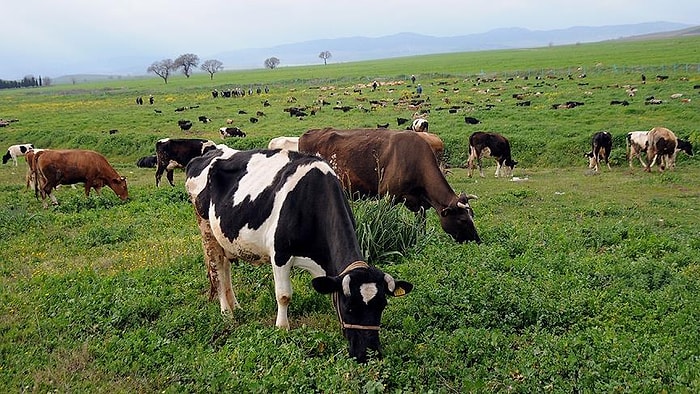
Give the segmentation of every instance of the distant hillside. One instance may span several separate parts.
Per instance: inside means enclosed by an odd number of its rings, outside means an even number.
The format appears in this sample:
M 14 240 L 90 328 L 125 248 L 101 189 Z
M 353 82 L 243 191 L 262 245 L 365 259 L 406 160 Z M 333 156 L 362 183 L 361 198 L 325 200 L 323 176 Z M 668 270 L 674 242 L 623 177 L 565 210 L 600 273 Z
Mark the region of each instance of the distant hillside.
M 683 24 L 663 22 L 594 27 L 580 26 L 563 29 L 543 31 L 535 31 L 517 27 L 497 29 L 483 33 L 449 37 L 437 37 L 408 33 L 402 33 L 377 38 L 355 37 L 316 40 L 267 48 L 250 49 L 222 52 L 211 56 L 222 61 L 226 69 L 261 68 L 265 59 L 274 56 L 280 59 L 282 66 L 316 64 L 323 61 L 317 57 L 321 51 L 328 50 L 332 55 L 331 62 L 346 62 L 428 54 L 539 47 L 603 41 L 635 36 L 664 34 L 671 36 L 687 30 L 698 29 Z
M 375 38 L 363 37 L 350 37 L 334 39 L 321 39 L 266 48 L 254 48 L 221 52 L 213 54 L 198 54 L 201 59 L 217 59 L 222 61 L 226 70 L 253 69 L 262 68 L 265 59 L 273 56 L 279 58 L 282 66 L 318 64 L 323 62 L 317 55 L 323 51 L 331 51 L 330 63 L 348 62 L 431 54 L 506 49 L 529 48 L 604 41 L 616 39 L 648 39 L 699 34 L 700 26 L 693 27 L 683 24 L 664 22 L 653 22 L 637 24 L 592 27 L 580 26 L 563 29 L 543 31 L 535 31 L 517 27 L 497 29 L 483 33 L 448 37 L 437 37 L 417 34 L 408 32 Z M 96 63 L 88 66 L 94 72 L 89 75 L 68 75 L 52 78 L 54 84 L 72 83 L 100 79 L 116 79 L 126 76 L 130 78 L 146 75 L 145 69 L 156 59 L 135 56 L 110 59 L 96 59 Z M 81 68 L 86 69 L 84 63 Z

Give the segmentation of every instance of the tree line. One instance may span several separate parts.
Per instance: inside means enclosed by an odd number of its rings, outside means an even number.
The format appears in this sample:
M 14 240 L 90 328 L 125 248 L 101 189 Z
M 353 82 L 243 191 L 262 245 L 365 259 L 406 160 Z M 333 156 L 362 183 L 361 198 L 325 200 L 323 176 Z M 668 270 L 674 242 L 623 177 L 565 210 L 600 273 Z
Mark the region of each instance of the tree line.
M 180 70 L 188 79 L 194 70 L 198 67 L 203 71 L 208 72 L 212 81 L 215 73 L 223 70 L 223 63 L 215 59 L 206 60 L 200 64 L 200 60 L 198 56 L 192 53 L 189 53 L 178 56 L 175 60 L 169 58 L 153 62 L 147 69 L 147 73 L 153 73 L 163 79 L 166 85 L 171 74 Z M 276 68 L 281 62 L 276 56 L 265 59 L 264 64 L 265 68 L 272 69 Z M 325 50 L 320 53 L 318 57 L 324 60 L 324 66 L 332 56 L 330 51 Z
M 0 89 L 22 88 L 26 87 L 30 87 L 51 86 L 51 79 L 48 77 L 43 77 L 36 78 L 32 75 L 27 75 L 21 80 L 6 80 L 0 79 Z

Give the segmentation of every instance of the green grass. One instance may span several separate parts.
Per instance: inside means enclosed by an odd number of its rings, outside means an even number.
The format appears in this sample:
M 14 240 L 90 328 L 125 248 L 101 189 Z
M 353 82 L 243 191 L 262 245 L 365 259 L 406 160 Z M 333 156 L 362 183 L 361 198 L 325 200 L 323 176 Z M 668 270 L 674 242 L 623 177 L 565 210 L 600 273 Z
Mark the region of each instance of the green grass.
M 51 148 L 86 148 L 100 150 L 129 182 L 130 200 L 122 203 L 109 189 L 85 199 L 82 188 L 63 187 L 55 193 L 62 205 L 46 210 L 24 186 L 25 164 L 0 166 L 0 386 L 6 392 L 280 392 L 576 392 L 700 392 L 700 234 L 697 210 L 700 202 L 699 159 L 680 154 L 675 171 L 646 173 L 625 164 L 624 133 L 664 125 L 699 145 L 698 71 L 673 66 L 697 61 L 700 38 L 645 42 L 592 44 L 524 50 L 441 55 L 358 63 L 218 73 L 212 82 L 205 76 L 173 76 L 166 86 L 159 77 L 0 92 L 2 118 L 20 119 L 0 132 L 0 147 L 24 141 Z M 479 195 L 472 203 L 483 244 L 456 244 L 441 230 L 434 210 L 428 213 L 427 229 L 415 247 L 387 256 L 375 251 L 372 263 L 416 287 L 407 297 L 391 299 L 383 318 L 384 358 L 360 366 L 350 359 L 329 299 L 312 291 L 307 273 L 294 272 L 289 332 L 274 329 L 275 305 L 271 268 L 238 264 L 233 267 L 233 284 L 242 307 L 230 318 L 220 316 L 218 302 L 209 302 L 200 238 L 180 171 L 175 174 L 176 187 L 154 188 L 154 170 L 135 168 L 136 158 L 151 153 L 158 137 L 198 136 L 220 141 L 217 130 L 231 117 L 249 137 L 225 142 L 237 148 L 263 147 L 275 135 L 299 135 L 309 128 L 373 126 L 413 115 L 411 109 L 395 101 L 414 92 L 406 78 L 416 73 L 430 100 L 430 129 L 444 139 L 452 169 L 447 179 L 455 190 Z M 465 168 L 467 136 L 474 130 L 493 130 L 510 137 L 521 183 L 493 178 L 493 161 L 487 162 L 487 178 L 467 178 Z M 592 134 L 604 128 L 614 135 L 613 168 L 592 176 L 583 157 Z M 369 100 L 387 100 L 387 106 L 366 112 L 357 109 L 344 113 L 327 107 L 303 120 L 289 117 L 283 107 L 311 105 L 318 98 L 369 107 Z M 210 89 L 269 83 L 269 95 L 213 100 Z M 391 227 L 406 218 L 399 211 L 395 220 L 371 226 L 368 236 L 393 241 L 390 233 L 402 230 L 411 244 L 412 231 Z M 375 79 L 402 82 L 391 90 L 386 84 L 375 92 L 363 86 L 361 95 L 352 90 Z M 353 205 L 360 224 L 372 221 L 376 205 Z M 531 107 L 516 107 L 513 92 L 533 93 Z M 551 110 L 551 103 L 582 100 L 586 105 L 569 110 Z M 436 110 L 446 98 L 465 107 L 456 114 Z M 195 120 L 194 130 L 186 134 L 176 127 L 178 118 Z M 155 95 L 156 105 L 135 106 L 136 95 Z M 623 84 L 635 84 L 640 92 L 633 99 L 624 95 Z M 566 73 L 582 66 L 588 77 L 569 80 Z M 661 106 L 643 105 L 645 95 L 664 99 Z M 629 107 L 609 106 L 611 99 L 630 99 Z M 258 109 L 267 113 L 257 124 L 247 122 Z M 480 126 L 465 125 L 466 114 L 483 120 Z M 196 123 L 199 114 L 213 118 L 212 124 Z M 201 107 L 177 114 L 175 107 L 196 105 Z M 653 80 L 656 73 L 670 75 L 664 83 Z M 555 69 L 557 78 L 534 79 Z M 690 103 L 668 98 L 679 91 Z M 474 86 L 481 75 L 496 79 Z M 649 77 L 646 85 L 638 83 L 641 71 Z

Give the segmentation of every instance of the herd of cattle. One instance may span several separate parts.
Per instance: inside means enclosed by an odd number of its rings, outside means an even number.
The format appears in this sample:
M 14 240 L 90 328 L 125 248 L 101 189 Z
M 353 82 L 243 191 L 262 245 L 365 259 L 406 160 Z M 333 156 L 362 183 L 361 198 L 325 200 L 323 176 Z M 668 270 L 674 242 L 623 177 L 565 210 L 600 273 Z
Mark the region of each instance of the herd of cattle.
M 288 328 L 287 310 L 292 296 L 290 273 L 293 266 L 311 272 L 313 288 L 322 294 L 333 294 L 333 302 L 352 357 L 364 363 L 370 351 L 380 352 L 379 335 L 381 316 L 389 297 L 408 294 L 414 286 L 366 264 L 356 237 L 354 219 L 346 196 L 365 197 L 389 196 L 421 216 L 432 207 L 437 212 L 442 229 L 457 242 L 481 242 L 470 203 L 477 196 L 454 192 L 446 179 L 442 154 L 444 147 L 439 137 L 428 132 L 428 122 L 415 121 L 410 130 L 364 129 L 343 130 L 330 128 L 308 130 L 299 137 L 279 137 L 271 140 L 267 149 L 239 151 L 206 139 L 161 139 L 155 145 L 156 155 L 139 159 L 138 166 L 156 168 L 155 183 L 159 186 L 163 172 L 172 186 L 174 168 L 185 168 L 185 185 L 194 208 L 202 240 L 212 299 L 218 296 L 221 311 L 227 313 L 238 307 L 231 281 L 231 262 L 240 259 L 251 262 L 270 261 L 273 267 L 277 308 L 276 326 Z M 124 201 L 128 198 L 127 183 L 100 153 L 87 150 L 36 149 L 30 144 L 11 146 L 3 158 L 3 164 L 24 155 L 28 164 L 27 187 L 31 185 L 47 207 L 46 198 L 58 204 L 52 192 L 60 185 L 84 183 L 86 195 L 107 185 Z M 692 148 L 688 142 L 678 139 L 670 129 L 656 127 L 649 131 L 627 133 L 628 165 L 637 157 L 648 172 L 657 161 L 661 170 L 673 167 L 677 152 L 681 150 L 692 156 Z M 483 178 L 482 157 L 493 157 L 497 162 L 496 177 L 511 177 L 515 164 L 508 139 L 496 133 L 474 132 L 469 140 L 468 176 L 477 165 Z M 595 133 L 591 140 L 590 167 L 596 171 L 603 162 L 608 166 L 613 139 L 609 132 Z M 646 163 L 640 156 L 646 151 Z

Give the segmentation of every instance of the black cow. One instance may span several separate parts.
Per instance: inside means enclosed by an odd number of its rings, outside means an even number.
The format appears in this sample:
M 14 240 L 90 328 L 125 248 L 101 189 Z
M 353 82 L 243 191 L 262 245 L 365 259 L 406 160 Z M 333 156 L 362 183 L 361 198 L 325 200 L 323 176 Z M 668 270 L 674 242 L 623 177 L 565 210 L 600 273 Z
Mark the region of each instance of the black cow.
M 596 132 L 592 137 L 591 142 L 592 150 L 584 155 L 585 157 L 589 158 L 589 168 L 593 168 L 595 172 L 599 172 L 599 164 L 601 160 L 604 160 L 610 170 L 611 168 L 609 163 L 609 159 L 612 147 L 612 137 L 610 133 L 606 131 Z
M 180 128 L 184 131 L 185 131 L 189 130 L 192 126 L 192 122 L 189 120 L 178 120 L 178 124 Z
M 145 156 L 138 159 L 136 163 L 137 167 L 144 168 L 155 168 L 157 164 L 157 159 L 156 155 L 152 155 L 148 156 Z
M 174 139 L 166 138 L 157 141 L 156 146 L 157 169 L 155 174 L 156 186 L 159 186 L 163 172 L 167 170 L 166 176 L 171 186 L 174 186 L 173 177 L 173 170 L 176 168 L 183 168 L 195 157 L 200 156 L 209 150 L 216 148 L 214 141 L 203 139 Z
M 218 130 L 220 130 L 220 134 L 222 138 L 233 137 L 246 137 L 246 133 L 241 130 L 240 128 L 236 127 L 222 127 Z
M 482 132 L 475 132 L 469 137 L 470 151 L 470 155 L 468 161 L 468 176 L 471 177 L 473 172 L 474 162 L 476 160 L 478 165 L 481 177 L 484 177 L 481 161 L 482 157 L 493 157 L 498 165 L 494 176 L 498 177 L 501 175 L 507 176 L 512 175 L 513 168 L 518 163 L 512 160 L 511 155 L 511 150 L 509 142 L 506 138 L 496 133 Z M 502 169 L 507 174 L 501 174 Z
M 289 329 L 287 312 L 292 296 L 291 271 L 294 266 L 304 269 L 313 275 L 312 286 L 321 294 L 331 294 L 343 332 L 349 343 L 349 354 L 361 362 L 366 362 L 368 350 L 380 351 L 379 332 L 382 313 L 387 303 L 387 296 L 405 294 L 413 290 L 410 283 L 398 280 L 365 262 L 356 237 L 354 219 L 343 189 L 329 164 L 319 157 L 286 150 L 268 150 L 236 151 L 223 145 L 191 161 L 186 170 L 186 187 L 194 206 L 203 244 L 210 285 L 210 296 L 218 295 L 221 311 L 228 314 L 239 305 L 232 288 L 231 262 L 239 258 L 250 262 L 269 261 L 272 265 L 277 305 L 276 327 Z
M 211 122 L 211 119 L 207 118 L 209 117 L 204 116 L 200 116 L 199 115 L 198 120 L 203 123 L 207 123 Z
M 464 119 L 466 124 L 477 124 L 482 123 L 477 118 L 469 116 L 466 116 Z

